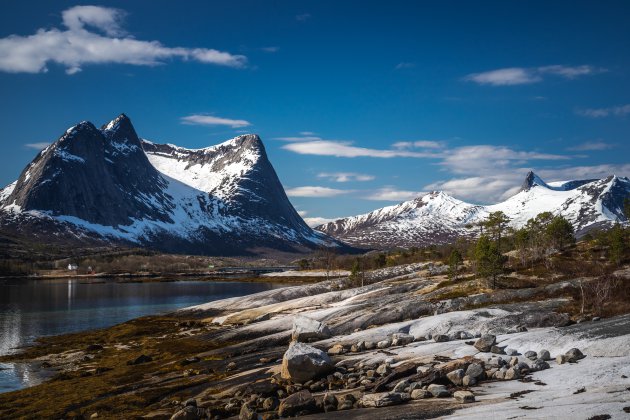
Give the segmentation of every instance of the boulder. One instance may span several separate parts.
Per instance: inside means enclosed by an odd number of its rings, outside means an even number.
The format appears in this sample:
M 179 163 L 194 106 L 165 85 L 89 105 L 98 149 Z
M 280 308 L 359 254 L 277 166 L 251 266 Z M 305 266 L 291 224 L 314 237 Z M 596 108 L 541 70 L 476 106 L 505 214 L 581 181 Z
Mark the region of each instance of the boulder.
M 365 341 L 365 349 L 367 350 L 371 350 L 375 348 L 376 346 L 376 344 L 374 342 L 370 341 Z
M 302 315 L 298 315 L 294 317 L 293 323 L 292 338 L 294 341 L 305 342 L 319 340 L 329 338 L 331 335 L 331 331 L 327 325 L 317 320 Z
M 477 379 L 483 379 L 482 377 L 484 374 L 484 368 L 481 364 L 475 363 L 471 363 L 466 370 L 466 375 L 472 378 Z
M 541 359 L 545 361 L 547 361 L 551 360 L 551 356 L 549 351 L 547 350 L 541 350 L 538 355 L 539 359 Z
M 246 403 L 242 405 L 239 415 L 239 420 L 257 420 L 258 418 L 255 407 L 249 403 Z
M 506 354 L 505 350 L 505 347 L 497 346 L 498 345 L 493 345 L 490 350 L 491 353 L 498 354 L 502 354 L 500 355 Z
M 450 339 L 448 335 L 442 334 L 436 334 L 438 335 L 433 335 L 433 340 L 436 342 L 446 342 L 450 341 Z
M 360 402 L 363 407 L 383 407 L 401 404 L 408 400 L 409 398 L 408 394 L 393 392 L 382 392 L 384 393 L 367 394 L 363 395 Z
M 354 404 L 356 403 L 356 398 L 351 394 L 347 394 L 342 397 L 340 402 L 338 406 L 338 410 L 340 411 L 347 410 L 354 408 Z
M 205 410 L 197 407 L 192 406 L 188 406 L 178 411 L 171 416 L 170 420 L 199 420 L 206 417 Z
M 532 351 L 528 351 L 524 353 L 524 355 L 525 357 L 531 360 L 535 360 L 538 358 L 538 354 L 536 352 Z
M 318 376 L 324 375 L 335 369 L 334 366 L 328 355 L 322 351 L 306 344 L 297 342 L 293 342 L 283 356 L 281 374 L 282 378 L 291 380 L 294 382 L 303 383 Z
M 471 403 L 475 401 L 475 398 L 473 393 L 469 391 L 467 391 L 459 390 L 454 393 L 453 396 L 458 402 L 463 403 Z
M 345 347 L 341 344 L 336 344 L 327 350 L 327 353 L 330 355 L 337 355 L 344 354 L 346 351 Z
M 484 335 L 483 335 L 475 342 L 474 347 L 478 350 L 482 352 L 489 352 L 491 349 L 496 343 L 496 336 L 490 334 L 486 334 Z
M 278 411 L 278 415 L 281 417 L 289 417 L 309 413 L 316 410 L 316 402 L 311 393 L 307 390 L 302 390 L 293 394 L 281 401 Z
M 568 360 L 567 356 L 565 355 L 558 355 L 556 358 L 556 363 L 559 364 L 563 364 L 567 362 Z
M 542 359 L 538 359 L 534 361 L 531 367 L 533 370 L 538 371 L 539 371 L 551 368 L 550 367 L 548 363 Z
M 392 345 L 395 346 L 403 346 L 411 343 L 415 340 L 414 336 L 409 334 L 403 333 L 396 333 L 392 335 Z
M 586 357 L 580 350 L 576 348 L 571 349 L 565 353 L 566 359 L 567 357 L 567 362 L 574 363 Z
M 510 348 L 506 348 L 504 353 L 510 356 L 518 356 L 519 354 L 517 350 L 515 349 Z
M 127 365 L 136 365 L 144 363 L 150 362 L 153 360 L 150 356 L 142 354 L 136 358 L 127 362 Z
M 431 384 L 427 387 L 427 391 L 431 393 L 434 397 L 440 398 L 444 398 L 452 396 L 446 387 L 447 386 L 436 384 Z
M 385 363 L 384 363 L 377 367 L 376 372 L 378 374 L 382 376 L 385 376 L 391 373 L 391 369 L 389 365 Z
M 462 385 L 462 381 L 465 375 L 465 373 L 463 369 L 457 369 L 452 371 L 446 375 L 447 377 L 453 384 L 458 385 Z
M 323 397 L 323 407 L 325 412 L 334 411 L 336 411 L 339 403 L 335 395 L 331 393 L 326 393 Z
M 465 375 L 462 380 L 462 385 L 466 387 L 473 386 L 477 384 L 477 378 L 472 377 L 468 375 Z
M 411 399 L 417 400 L 418 399 L 423 399 L 430 398 L 433 396 L 428 390 L 420 389 L 415 389 L 413 390 L 412 390 L 410 395 Z
M 511 367 L 505 371 L 504 378 L 505 380 L 509 380 L 518 379 L 521 377 L 520 371 L 515 367 Z
M 277 399 L 273 397 L 269 397 L 265 399 L 264 398 L 262 406 L 265 411 L 269 411 L 274 409 L 277 407 L 278 403 Z
M 410 383 L 406 380 L 402 380 L 397 383 L 393 389 L 393 392 L 405 392 L 406 388 L 408 388 L 409 384 Z

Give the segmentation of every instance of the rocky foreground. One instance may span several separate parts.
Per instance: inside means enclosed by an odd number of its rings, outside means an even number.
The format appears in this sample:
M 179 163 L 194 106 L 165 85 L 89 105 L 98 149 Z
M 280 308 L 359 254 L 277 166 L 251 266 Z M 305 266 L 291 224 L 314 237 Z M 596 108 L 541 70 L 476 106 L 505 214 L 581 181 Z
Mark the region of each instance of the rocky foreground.
M 182 310 L 151 332 L 132 340 L 116 333 L 89 336 L 94 343 L 80 349 L 41 347 L 33 356 L 66 374 L 67 378 L 0 397 L 0 416 L 44 413 L 44 408 L 28 403 L 45 391 L 54 398 L 55 386 L 72 386 L 77 398 L 53 413 L 59 418 L 90 418 L 200 419 L 211 418 L 270 419 L 300 415 L 308 418 L 391 419 L 450 417 L 475 418 L 627 418 L 630 406 L 630 314 L 606 319 L 570 317 L 564 310 L 572 294 L 591 278 L 541 282 L 540 287 L 460 293 L 472 289 L 478 280 L 445 281 L 442 267 L 425 264 L 414 264 L 369 273 L 365 287 L 350 287 L 346 278 L 267 291 L 246 297 L 226 299 Z M 105 382 L 114 385 L 83 395 L 81 389 Z M 627 281 L 628 270 L 616 273 Z

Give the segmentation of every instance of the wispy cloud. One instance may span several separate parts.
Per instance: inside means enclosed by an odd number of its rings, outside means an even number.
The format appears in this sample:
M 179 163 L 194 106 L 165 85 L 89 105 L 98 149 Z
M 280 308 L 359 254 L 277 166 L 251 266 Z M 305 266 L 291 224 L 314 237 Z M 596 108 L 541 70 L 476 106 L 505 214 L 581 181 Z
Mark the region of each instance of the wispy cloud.
M 260 50 L 265 52 L 272 53 L 278 52 L 280 49 L 280 47 L 276 46 L 269 46 L 267 47 L 261 47 Z
M 566 150 L 573 151 L 598 151 L 610 149 L 614 147 L 613 145 L 605 142 L 601 140 L 596 140 L 594 141 L 590 141 L 586 142 L 573 146 L 567 148 Z
M 616 116 L 620 117 L 630 114 L 630 104 L 623 105 L 604 108 L 593 108 L 577 110 L 576 113 L 583 116 L 591 118 L 601 118 L 611 116 Z
M 215 126 L 220 125 L 225 126 L 229 126 L 233 128 L 237 128 L 246 127 L 251 125 L 251 123 L 245 120 L 239 119 L 232 119 L 208 115 L 198 114 L 194 114 L 187 116 L 180 118 L 182 124 L 193 125 L 198 125 Z
M 464 177 L 435 182 L 427 185 L 424 188 L 428 190 L 441 190 L 458 198 L 471 201 L 484 203 L 495 202 L 506 198 L 517 192 L 526 173 L 516 171 L 507 173 L 503 171 L 501 173 L 494 175 Z
M 158 41 L 142 41 L 128 35 L 122 27 L 125 12 L 118 9 L 96 6 L 75 6 L 62 12 L 62 22 L 66 29 L 38 29 L 35 34 L 26 36 L 13 35 L 0 39 L 0 71 L 15 73 L 42 73 L 48 71 L 48 63 L 56 63 L 66 67 L 66 74 L 75 74 L 81 71 L 84 65 L 91 65 L 112 63 L 145 66 L 156 66 L 172 59 L 188 60 L 211 64 L 238 68 L 247 66 L 247 57 L 207 48 L 166 47 Z
M 307 20 L 311 18 L 313 16 L 309 13 L 303 13 L 295 16 L 295 19 L 298 21 L 302 22 Z
M 389 201 L 398 202 L 410 200 L 423 195 L 427 192 L 418 191 L 400 190 L 393 187 L 385 187 L 372 192 L 368 195 L 362 198 L 369 200 L 382 201 Z
M 35 143 L 28 143 L 24 145 L 26 147 L 32 149 L 38 150 L 42 150 L 50 145 L 50 143 L 48 142 L 39 142 Z
M 552 75 L 562 77 L 566 79 L 574 79 L 582 76 L 600 73 L 607 70 L 587 65 L 574 66 L 554 65 L 528 68 L 520 67 L 502 68 L 479 73 L 473 73 L 468 75 L 463 78 L 464 81 L 468 81 L 483 85 L 500 86 L 505 86 L 529 84 L 540 82 L 548 75 Z
M 350 193 L 353 191 L 347 190 L 337 189 L 319 186 L 300 186 L 302 187 L 297 187 L 285 189 L 286 194 L 290 197 L 333 197 Z
M 430 152 L 422 152 L 399 149 L 377 149 L 354 146 L 352 141 L 334 140 L 326 140 L 313 136 L 303 136 L 301 137 L 281 137 L 277 139 L 292 142 L 289 144 L 282 146 L 282 148 L 299 154 L 308 155 L 330 156 L 351 158 L 360 157 L 386 158 L 403 157 L 427 158 L 434 157 L 439 157 L 440 155 Z
M 393 143 L 392 146 L 397 149 L 410 149 L 414 148 L 429 149 L 441 149 L 445 147 L 446 143 L 442 141 L 422 140 L 417 141 L 401 141 Z
M 326 179 L 333 181 L 343 183 L 343 182 L 358 181 L 370 181 L 375 179 L 375 176 L 371 175 L 364 174 L 351 172 L 336 172 L 332 173 L 319 173 L 316 177 Z
M 506 146 L 484 145 L 474 145 L 455 148 L 445 153 L 444 158 L 440 164 L 455 173 L 478 174 L 492 172 L 498 169 L 510 167 L 516 165 L 522 165 L 530 161 L 535 161 L 539 160 L 548 161 L 559 161 L 572 159 L 565 155 L 526 151 L 515 150 Z M 491 166 L 488 162 L 492 162 Z
M 399 62 L 395 67 L 396 70 L 407 69 L 413 68 L 416 66 L 415 63 L 409 62 Z
M 312 217 L 307 217 L 303 219 L 310 227 L 314 227 L 331 222 L 337 220 L 337 218 Z

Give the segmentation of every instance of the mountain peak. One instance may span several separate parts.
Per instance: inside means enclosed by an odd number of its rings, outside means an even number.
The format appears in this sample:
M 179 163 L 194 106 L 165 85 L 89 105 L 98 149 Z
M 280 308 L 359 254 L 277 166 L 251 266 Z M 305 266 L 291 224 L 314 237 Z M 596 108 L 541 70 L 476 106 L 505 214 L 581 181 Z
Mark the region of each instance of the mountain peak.
M 530 170 L 526 176 L 520 191 L 528 191 L 535 186 L 539 186 L 549 188 L 549 187 L 540 177 Z
M 129 127 L 133 128 L 130 118 L 126 114 L 122 113 L 108 123 L 102 126 L 100 130 L 107 131 L 115 131 L 121 128 L 129 128 Z

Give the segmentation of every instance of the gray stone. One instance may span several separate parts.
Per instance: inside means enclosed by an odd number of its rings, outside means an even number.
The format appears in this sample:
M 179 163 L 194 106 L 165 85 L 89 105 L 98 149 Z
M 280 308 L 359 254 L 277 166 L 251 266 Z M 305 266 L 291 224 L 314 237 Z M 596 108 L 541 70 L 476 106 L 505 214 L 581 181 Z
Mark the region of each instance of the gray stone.
M 568 360 L 567 356 L 565 355 L 558 355 L 556 358 L 556 363 L 561 365 L 562 364 L 566 363 Z
M 312 412 L 316 410 L 316 404 L 315 400 L 310 392 L 306 390 L 302 390 L 289 396 L 281 401 L 278 411 L 278 415 L 281 417 L 291 417 L 303 412 Z
M 466 375 L 471 377 L 472 378 L 477 379 L 481 379 L 482 375 L 484 374 L 484 370 L 483 366 L 477 363 L 471 363 L 468 367 L 466 371 Z
M 407 399 L 403 393 L 391 392 L 382 392 L 384 393 L 366 394 L 361 398 L 361 405 L 364 407 L 384 407 L 388 406 L 397 405 L 405 402 Z
M 498 354 L 502 354 L 500 355 L 506 354 L 504 348 L 505 350 L 505 347 L 497 346 L 498 345 L 493 345 L 490 350 L 491 353 Z
M 534 361 L 531 367 L 533 370 L 538 371 L 544 370 L 550 368 L 549 364 L 545 361 L 541 359 L 538 359 Z
M 409 382 L 406 380 L 401 380 L 403 381 L 399 381 L 393 389 L 393 392 L 399 392 L 397 393 L 405 392 L 406 388 L 409 386 Z
M 465 375 L 462 380 L 462 385 L 466 387 L 472 386 L 476 385 L 478 381 L 477 378 L 472 377 L 468 375 Z
M 544 349 L 540 351 L 538 356 L 539 358 L 545 361 L 547 361 L 551 360 L 551 356 L 549 351 Z
M 384 364 L 386 363 L 382 364 L 376 369 L 376 373 L 382 376 L 388 375 L 391 371 L 391 369 L 388 364 Z
M 510 348 L 506 348 L 505 351 L 506 354 L 510 356 L 515 356 L 519 355 L 518 351 L 515 349 Z
M 519 379 L 521 376 L 520 371 L 515 367 L 511 367 L 505 371 L 504 379 L 507 380 Z
M 301 315 L 296 315 L 293 320 L 292 339 L 296 341 L 305 342 L 317 340 L 326 339 L 331 336 L 331 331 L 327 325 L 317 320 Z
M 269 411 L 274 409 L 277 407 L 278 403 L 277 399 L 273 397 L 269 397 L 265 399 L 264 398 L 262 406 L 265 411 Z
M 375 348 L 376 346 L 376 344 L 374 342 L 370 341 L 365 341 L 365 349 L 367 350 L 371 350 Z
M 458 402 L 463 403 L 471 403 L 475 401 L 475 398 L 473 393 L 469 391 L 467 391 L 459 390 L 454 393 L 453 396 Z
M 528 351 L 524 353 L 524 355 L 525 357 L 531 360 L 536 360 L 538 357 L 537 353 L 533 351 Z
M 420 399 L 424 399 L 429 398 L 433 396 L 429 391 L 422 389 L 415 389 L 413 390 L 412 390 L 410 395 L 412 400 L 413 399 L 415 400 Z
M 429 392 L 435 397 L 440 398 L 444 398 L 452 396 L 446 387 L 447 386 L 436 384 L 430 384 L 427 388 L 428 392 Z
M 478 350 L 482 352 L 488 352 L 491 350 L 492 346 L 496 344 L 496 336 L 490 334 L 487 334 L 483 335 L 475 342 L 474 347 Z
M 392 335 L 392 345 L 395 346 L 403 346 L 412 343 L 415 339 L 413 335 L 402 333 L 396 333 Z
M 438 335 L 433 335 L 433 340 L 436 342 L 448 342 L 450 339 L 448 335 L 442 334 L 436 334 Z
M 580 350 L 576 348 L 573 348 L 568 351 L 565 354 L 566 357 L 568 362 L 573 363 L 586 357 Z
M 336 411 L 339 404 L 338 400 L 334 394 L 330 393 L 325 393 L 327 394 L 324 394 L 322 402 L 323 402 L 323 407 L 325 412 L 334 411 Z
M 306 344 L 297 342 L 293 342 L 283 356 L 281 372 L 281 377 L 285 379 L 289 379 L 294 382 L 303 383 L 318 376 L 324 375 L 335 369 L 334 366 L 328 355 L 322 351 Z
M 450 372 L 446 375 L 447 377 L 453 384 L 458 385 L 462 385 L 462 381 L 464 376 L 465 376 L 465 373 L 463 369 L 457 369 L 455 370 Z

